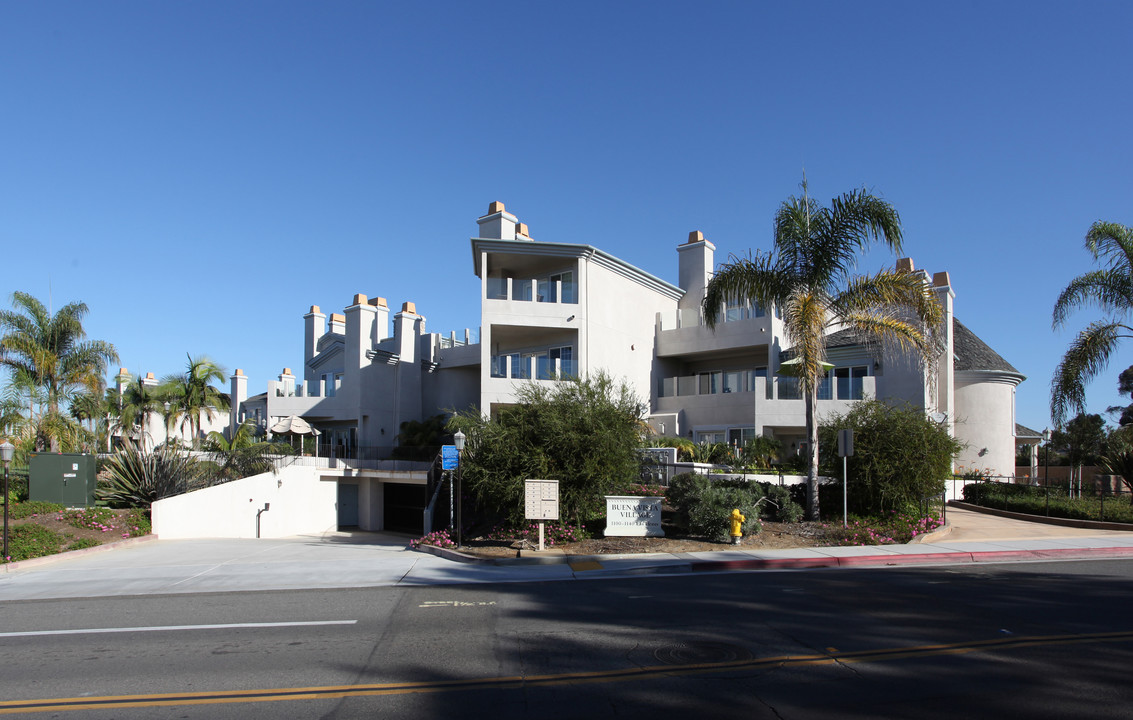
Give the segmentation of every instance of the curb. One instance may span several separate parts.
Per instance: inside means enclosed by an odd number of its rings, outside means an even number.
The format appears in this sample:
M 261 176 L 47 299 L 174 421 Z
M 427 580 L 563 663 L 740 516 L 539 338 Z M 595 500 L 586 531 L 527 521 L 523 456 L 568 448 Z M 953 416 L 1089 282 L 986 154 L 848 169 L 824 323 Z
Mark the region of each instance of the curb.
M 1086 559 L 1099 556 L 1108 558 L 1133 557 L 1133 548 L 1112 547 L 1108 548 L 1081 548 L 971 552 L 947 552 L 904 555 L 900 554 L 844 557 L 808 558 L 772 558 L 737 560 L 703 561 L 691 563 L 691 572 L 705 572 L 733 570 L 800 569 L 835 567 L 867 567 L 991 562 L 1001 561 Z
M 150 534 L 138 537 L 121 540 L 111 543 L 107 543 L 93 547 L 53 554 L 11 563 L 0 564 L 0 569 L 8 573 L 51 563 L 84 555 L 128 548 L 140 544 L 158 540 L 158 535 Z

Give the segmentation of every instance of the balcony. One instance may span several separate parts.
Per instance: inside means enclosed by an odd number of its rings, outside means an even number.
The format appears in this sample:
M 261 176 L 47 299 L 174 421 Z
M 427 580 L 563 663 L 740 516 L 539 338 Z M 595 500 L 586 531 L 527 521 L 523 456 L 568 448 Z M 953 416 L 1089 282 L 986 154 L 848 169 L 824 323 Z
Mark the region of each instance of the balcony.
M 532 278 L 488 277 L 486 283 L 486 300 L 499 300 L 521 302 L 571 304 L 578 304 L 578 288 L 571 272 L 541 278 Z
M 721 314 L 714 330 L 707 327 L 700 308 L 685 308 L 656 314 L 657 357 L 675 357 L 766 346 L 773 342 L 772 315 L 764 313 L 752 313 L 750 308 L 742 312 L 732 309 Z

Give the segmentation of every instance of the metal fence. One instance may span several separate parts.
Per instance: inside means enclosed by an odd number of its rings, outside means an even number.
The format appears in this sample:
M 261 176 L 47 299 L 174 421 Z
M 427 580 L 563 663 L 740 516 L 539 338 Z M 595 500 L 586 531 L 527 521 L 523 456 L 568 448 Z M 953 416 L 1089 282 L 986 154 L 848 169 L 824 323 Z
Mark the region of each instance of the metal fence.
M 959 497 L 968 502 L 986 507 L 1013 512 L 1071 519 L 1118 522 L 1133 522 L 1133 494 L 1116 476 L 1097 475 L 1079 485 L 1063 480 L 1046 484 L 1039 479 L 1014 478 L 1001 476 L 978 478 L 957 477 L 953 480 L 961 483 Z

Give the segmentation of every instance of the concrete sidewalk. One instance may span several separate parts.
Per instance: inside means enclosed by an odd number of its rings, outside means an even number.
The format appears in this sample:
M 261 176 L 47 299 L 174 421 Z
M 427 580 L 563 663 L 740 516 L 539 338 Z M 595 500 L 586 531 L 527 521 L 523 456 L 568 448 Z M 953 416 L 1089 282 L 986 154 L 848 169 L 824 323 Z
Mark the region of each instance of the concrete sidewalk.
M 647 554 L 544 558 L 537 565 L 506 560 L 476 561 L 443 550 L 436 554 L 408 549 L 408 537 L 381 533 L 343 533 L 275 540 L 204 539 L 124 543 L 113 551 L 73 553 L 11 566 L 0 577 L 0 601 L 62 598 L 301 589 L 578 580 L 653 574 L 834 567 L 877 567 L 931 564 L 1121 557 L 1133 557 L 1133 532 L 1078 529 L 1020 521 L 949 508 L 949 526 L 920 542 L 903 545 L 805 548 L 763 551 L 731 550 L 677 554 Z

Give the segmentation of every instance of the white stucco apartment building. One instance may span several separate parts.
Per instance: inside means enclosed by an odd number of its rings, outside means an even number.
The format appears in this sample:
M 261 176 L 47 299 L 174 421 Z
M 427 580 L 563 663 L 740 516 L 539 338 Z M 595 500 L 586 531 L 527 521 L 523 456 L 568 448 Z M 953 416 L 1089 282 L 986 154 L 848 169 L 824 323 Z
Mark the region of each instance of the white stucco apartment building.
M 327 315 L 314 305 L 304 317 L 303 367 L 297 375 L 287 368 L 260 395 L 248 396 L 248 379 L 239 369 L 232 377 L 230 427 L 250 417 L 265 426 L 290 415 L 301 416 L 322 432 L 320 453 L 334 452 L 337 457 L 380 458 L 389 456 L 402 422 L 475 406 L 485 413 L 514 401 L 519 382 L 553 382 L 558 375 L 586 375 L 601 370 L 628 381 L 649 404 L 648 423 L 660 434 L 739 443 L 754 435 L 774 436 L 796 451 L 804 439 L 804 409 L 793 378 L 779 374 L 780 364 L 790 356 L 776 310 L 736 301 L 723 308 L 715 332 L 704 324 L 700 305 L 715 265 L 715 246 L 696 231 L 676 247 L 676 285 L 588 244 L 536 242 L 518 218 L 496 201 L 478 221 L 478 235 L 470 240 L 473 270 L 480 279 L 480 332 L 429 333 L 414 301 L 404 301 L 393 317 L 386 299 L 357 294 L 343 312 Z M 953 317 L 954 294 L 947 271 L 930 275 L 903 258 L 897 267 L 922 275 L 946 310 L 946 342 L 935 368 L 922 369 L 908 357 L 865 343 L 846 330 L 828 337 L 828 359 L 834 366 L 820 392 L 819 414 L 842 412 L 864 396 L 909 403 L 945 421 L 967 448 L 956 463 L 1010 476 L 1015 466 L 1014 389 L 1025 377 Z

